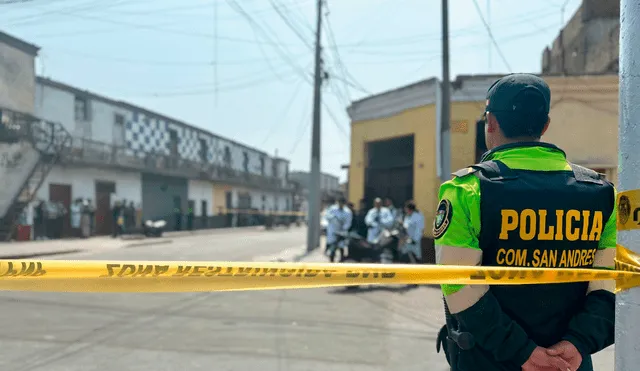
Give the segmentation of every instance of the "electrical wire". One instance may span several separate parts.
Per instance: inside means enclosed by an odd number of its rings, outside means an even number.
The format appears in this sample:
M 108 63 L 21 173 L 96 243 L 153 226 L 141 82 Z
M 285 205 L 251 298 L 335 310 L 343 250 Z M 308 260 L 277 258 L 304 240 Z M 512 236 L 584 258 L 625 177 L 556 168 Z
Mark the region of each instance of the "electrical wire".
M 327 103 L 323 101 L 323 105 L 326 111 L 332 120 L 332 121 L 336 127 L 345 137 L 349 138 L 349 135 L 345 130 L 338 122 L 339 121 Z
M 310 105 L 305 105 L 305 108 L 303 109 L 303 113 L 298 130 L 298 134 L 297 138 L 294 142 L 291 150 L 290 150 L 288 155 L 291 156 L 295 153 L 304 136 L 311 125 L 312 121 L 304 118 L 308 115 L 310 109 Z
M 339 46 L 349 52 L 358 49 L 374 49 L 404 46 L 418 44 L 423 44 L 427 41 L 437 41 L 441 40 L 442 36 L 440 32 L 434 32 L 432 33 L 422 33 L 375 40 L 364 43 L 360 42 L 350 43 L 341 43 Z M 532 19 L 538 19 L 557 14 L 556 10 L 549 11 L 547 7 L 542 11 L 525 13 L 520 16 L 513 16 L 497 21 L 492 19 L 492 28 L 495 29 L 499 26 L 504 26 L 517 25 Z M 454 39 L 467 36 L 476 36 L 478 31 L 484 28 L 481 26 L 469 26 L 450 31 L 450 39 Z
M 293 105 L 293 103 L 298 96 L 298 92 L 303 85 L 303 80 L 300 80 L 293 92 L 293 93 L 289 100 L 286 104 L 281 114 L 277 115 L 277 120 L 271 127 L 259 147 L 264 146 L 271 137 L 277 130 L 279 126 L 278 124 L 282 123 L 287 116 L 290 110 Z
M 102 9 L 121 5 L 127 1 L 125 0 L 114 0 L 110 2 L 106 2 L 102 0 L 95 0 L 78 6 L 72 6 L 59 9 L 50 10 L 39 13 L 28 15 L 11 20 L 8 25 L 13 27 L 32 24 L 35 22 L 42 24 L 42 20 L 38 20 L 39 17 L 60 14 L 64 15 L 73 14 L 80 11 L 93 10 L 102 6 Z M 130 0 L 129 3 L 136 2 L 136 0 Z
M 180 88 L 185 90 L 177 91 L 142 93 L 126 94 L 127 96 L 132 97 L 159 98 L 171 97 L 209 95 L 215 93 L 216 83 L 206 83 L 187 87 Z M 271 83 L 275 82 L 271 73 L 268 73 L 266 76 L 262 76 L 254 79 L 229 81 L 225 84 L 221 84 L 222 82 L 218 82 L 220 90 L 225 92 L 245 89 L 254 87 L 260 84 Z M 199 87 L 202 89 L 194 89 Z
M 305 38 L 302 34 L 281 10 L 274 0 L 269 0 L 273 8 L 277 13 L 278 15 L 283 21 L 294 33 L 302 42 L 305 45 L 311 50 L 315 49 L 314 48 L 311 42 Z
M 344 93 L 343 97 L 348 103 L 351 99 L 350 97 L 349 86 L 343 81 L 347 79 L 347 75 L 345 71 L 346 69 L 343 64 L 340 55 L 335 38 L 329 17 L 329 13 L 328 4 L 326 6 L 327 11 L 324 18 L 325 18 L 324 27 L 328 36 L 329 44 L 333 46 L 332 51 L 336 66 L 339 73 L 342 73 L 343 79 L 337 81 L 342 82 L 344 89 Z M 337 92 L 341 89 L 337 88 Z
M 211 67 L 216 62 L 212 61 L 168 61 L 136 59 L 105 55 L 97 55 L 69 49 L 56 47 L 52 48 L 47 47 L 47 50 L 76 57 L 113 62 L 127 64 L 162 67 L 182 67 L 186 66 L 193 67 Z M 217 62 L 218 65 L 231 65 L 229 66 L 252 64 L 263 62 L 265 59 L 260 59 L 252 59 L 229 61 Z
M 264 30 L 244 9 L 236 0 L 227 0 L 227 2 L 231 7 L 245 18 L 248 22 L 259 30 L 267 40 L 272 41 Z M 280 49 L 282 45 L 276 42 L 273 44 L 276 51 L 286 63 L 290 65 L 296 72 L 302 76 L 302 78 L 311 83 L 308 73 L 303 70 L 287 56 L 286 48 L 282 47 L 284 51 Z
M 477 1 L 478 0 L 472 0 L 476 9 L 478 15 L 483 23 L 488 35 L 495 47 L 500 57 L 510 73 L 512 70 L 501 49 L 499 45 L 496 41 L 494 37 L 490 27 L 484 17 Z
M 419 73 L 423 69 L 429 66 L 430 62 L 441 57 L 441 52 L 437 52 L 432 54 L 429 58 L 425 59 L 416 59 L 400 61 L 390 61 L 387 63 L 414 62 L 423 62 L 421 66 L 411 73 L 411 75 Z M 534 35 L 539 35 L 539 31 L 530 31 L 519 34 L 514 35 L 500 40 L 502 44 Z M 458 54 L 464 55 L 470 52 L 474 52 L 478 50 L 473 47 L 478 45 L 475 43 L 471 43 L 460 47 L 460 49 L 464 51 Z

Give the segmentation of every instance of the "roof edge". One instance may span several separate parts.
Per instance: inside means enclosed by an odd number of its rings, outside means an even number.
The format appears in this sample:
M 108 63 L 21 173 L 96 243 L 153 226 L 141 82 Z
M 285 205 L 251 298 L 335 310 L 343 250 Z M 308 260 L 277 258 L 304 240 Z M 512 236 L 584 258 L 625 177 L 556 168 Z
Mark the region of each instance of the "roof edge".
M 40 49 L 40 47 L 13 36 L 4 32 L 0 31 L 0 42 L 2 42 L 17 49 L 18 49 L 35 57 L 37 56 Z
M 352 122 L 364 121 L 389 117 L 417 107 L 436 104 L 436 98 L 439 88 L 439 80 L 434 77 L 423 80 L 378 94 L 372 95 L 354 102 L 346 108 Z M 478 102 L 486 100 L 486 91 L 494 81 L 509 73 L 495 74 L 466 74 L 458 75 L 451 83 L 451 102 Z M 532 73 L 542 78 L 561 77 L 578 79 L 583 78 L 607 76 L 617 76 L 617 73 L 605 72 L 601 73 L 592 73 L 576 75 Z

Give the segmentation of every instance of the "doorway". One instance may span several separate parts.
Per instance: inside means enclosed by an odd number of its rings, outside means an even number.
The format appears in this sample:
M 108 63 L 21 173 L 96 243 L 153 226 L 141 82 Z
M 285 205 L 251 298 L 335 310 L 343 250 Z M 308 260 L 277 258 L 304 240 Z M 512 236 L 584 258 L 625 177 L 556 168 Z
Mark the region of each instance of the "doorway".
M 62 218 L 62 222 L 54 226 L 52 232 L 54 238 L 71 237 L 70 218 L 70 209 L 72 194 L 72 190 L 71 185 L 63 184 L 49 184 L 49 200 L 52 202 L 60 202 L 64 206 L 66 213 Z
M 95 233 L 98 235 L 108 235 L 112 233 L 114 227 L 111 209 L 111 195 L 116 192 L 115 182 L 96 181 L 95 186 L 96 201 L 95 220 Z
M 367 143 L 367 166 L 365 170 L 365 200 L 367 208 L 372 207 L 373 201 L 376 197 L 385 198 L 390 198 L 396 206 L 402 205 L 408 200 L 413 199 L 414 157 L 414 135 Z

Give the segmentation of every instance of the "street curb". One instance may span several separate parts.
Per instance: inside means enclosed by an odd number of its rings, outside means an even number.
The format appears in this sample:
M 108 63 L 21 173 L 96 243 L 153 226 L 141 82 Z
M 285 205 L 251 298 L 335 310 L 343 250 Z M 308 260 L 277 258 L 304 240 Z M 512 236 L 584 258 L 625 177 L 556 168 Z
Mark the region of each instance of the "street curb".
M 170 239 L 160 240 L 155 239 L 145 242 L 133 243 L 124 245 L 123 248 L 127 248 L 140 247 L 153 245 L 174 243 L 172 242 L 174 241 Z
M 85 252 L 87 249 L 72 249 L 68 250 L 64 250 L 49 252 L 32 253 L 26 254 L 8 255 L 0 256 L 0 260 L 16 260 L 29 259 L 33 258 L 50 256 L 70 254 L 74 253 Z
M 298 255 L 294 256 L 293 260 L 291 261 L 295 262 L 299 262 L 303 259 L 309 256 L 318 250 L 318 248 L 308 251 L 305 251 L 302 253 Z

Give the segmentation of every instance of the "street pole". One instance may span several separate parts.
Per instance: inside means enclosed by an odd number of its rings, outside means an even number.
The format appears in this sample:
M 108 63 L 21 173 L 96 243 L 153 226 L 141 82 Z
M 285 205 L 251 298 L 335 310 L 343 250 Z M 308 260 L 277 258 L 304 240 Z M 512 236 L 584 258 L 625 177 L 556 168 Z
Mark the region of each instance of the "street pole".
M 640 75 L 638 68 L 640 64 L 640 3 L 636 0 L 622 0 L 620 7 L 619 103 L 619 131 L 618 135 L 619 147 L 619 174 L 618 191 L 624 191 L 640 189 L 640 153 L 637 148 L 640 141 L 640 132 L 638 132 L 638 122 L 640 122 L 640 108 L 637 103 L 640 98 Z M 626 371 L 637 370 L 640 363 L 640 354 L 637 350 L 637 337 L 640 332 L 640 286 L 616 294 L 615 371 Z M 636 253 L 640 253 L 640 229 L 618 231 L 617 238 L 618 243 Z M 639 205 L 631 205 L 632 211 Z
M 441 97 L 440 122 L 440 136 L 441 182 L 444 182 L 450 179 L 451 167 L 450 142 L 450 88 L 449 65 L 449 37 L 448 0 L 442 0 L 442 72 Z
M 321 120 L 321 89 L 322 81 L 321 40 L 321 25 L 323 0 L 317 0 L 317 24 L 316 33 L 315 56 L 314 89 L 313 112 L 313 124 L 311 150 L 308 208 L 307 251 L 311 251 L 319 246 L 320 210 L 320 138 L 321 132 L 320 128 Z

